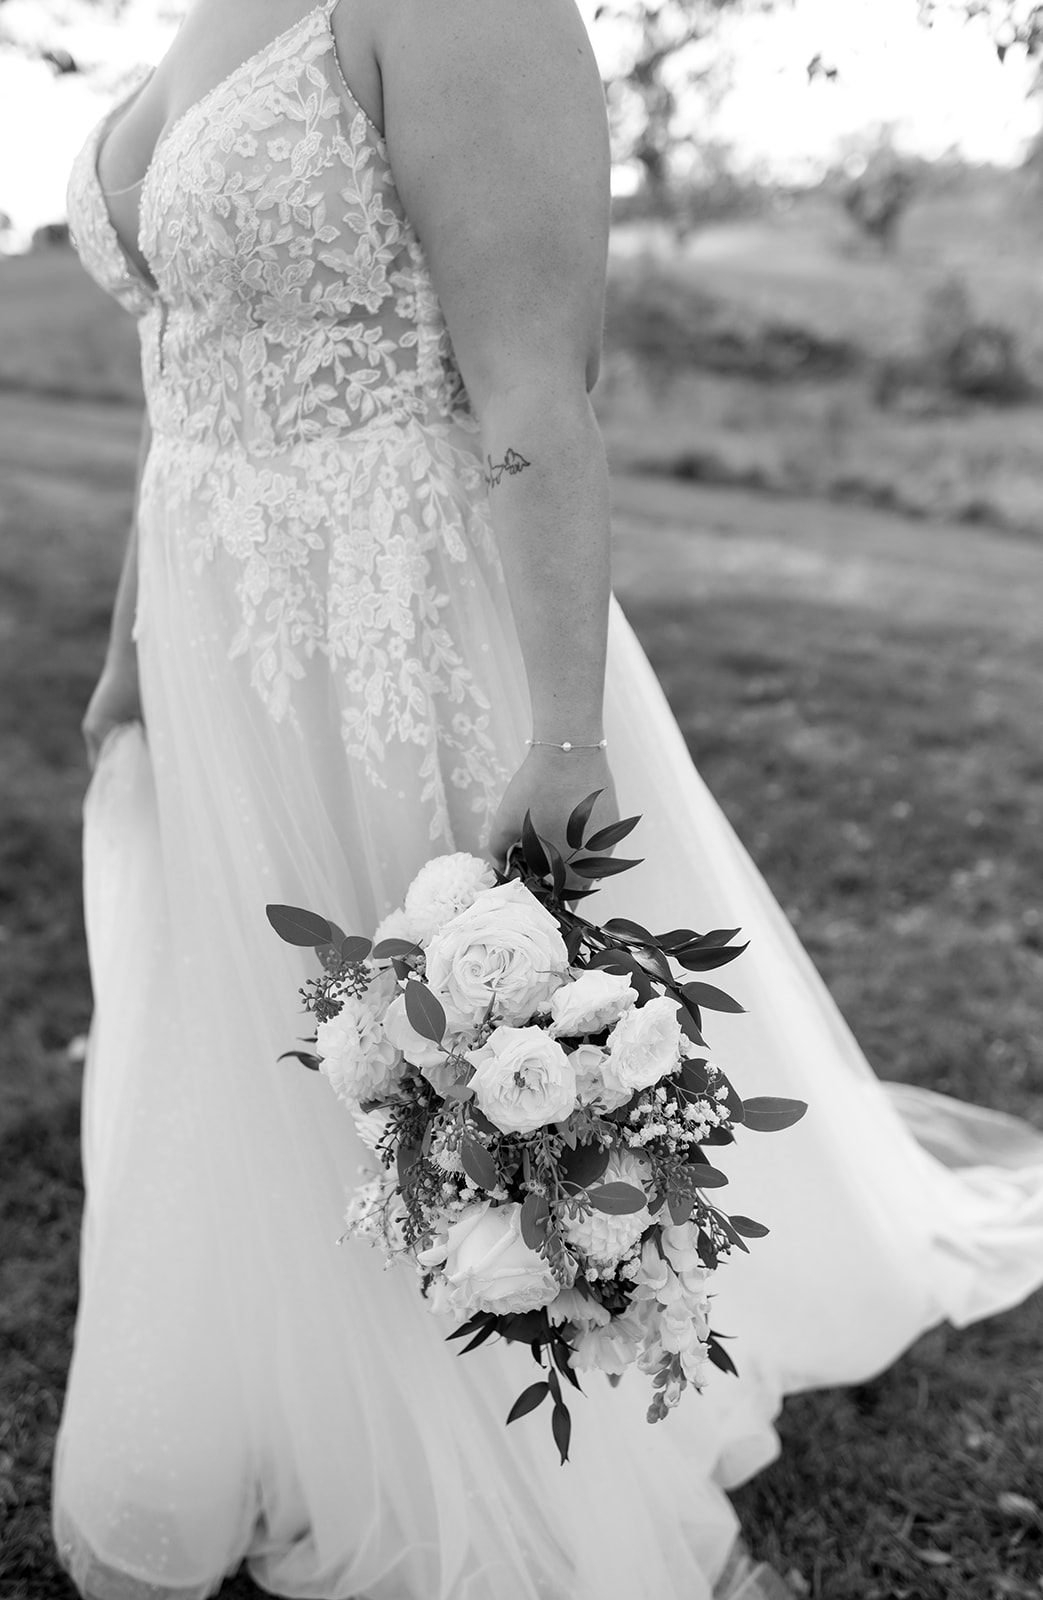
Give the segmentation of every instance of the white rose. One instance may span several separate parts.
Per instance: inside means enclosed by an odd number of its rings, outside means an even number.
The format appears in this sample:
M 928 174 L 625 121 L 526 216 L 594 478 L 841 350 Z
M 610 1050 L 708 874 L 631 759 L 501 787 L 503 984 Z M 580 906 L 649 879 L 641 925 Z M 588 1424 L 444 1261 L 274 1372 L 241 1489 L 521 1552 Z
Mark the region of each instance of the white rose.
M 404 994 L 400 993 L 391 1002 L 383 1020 L 384 1029 L 388 1038 L 402 1053 L 407 1061 L 421 1070 L 440 1065 L 445 1059 L 444 1049 L 416 1031 L 408 1020 Z
M 597 1032 L 616 1022 L 623 1013 L 634 1006 L 638 997 L 626 975 L 591 968 L 557 989 L 549 1001 L 552 1024 L 550 1031 L 556 1037 L 574 1037 Z
M 556 1327 L 568 1321 L 580 1329 L 607 1325 L 610 1320 L 610 1313 L 597 1301 L 581 1293 L 573 1287 L 563 1287 L 558 1295 L 548 1308 L 549 1319 Z
M 596 1111 L 608 1112 L 624 1104 L 631 1098 L 631 1090 L 609 1090 L 604 1081 L 603 1068 L 608 1052 L 600 1046 L 582 1043 L 571 1052 L 569 1058 L 576 1076 L 577 1096 L 579 1103 Z
M 444 1006 L 451 1027 L 478 1026 L 492 1005 L 495 1021 L 521 1024 L 546 1005 L 567 974 L 567 953 L 556 920 L 522 884 L 514 880 L 479 893 L 472 904 L 433 935 L 427 950 L 426 979 Z
M 495 872 L 487 861 L 466 853 L 460 852 L 436 857 L 425 864 L 408 888 L 403 909 L 405 922 L 413 931 L 410 936 L 426 944 L 438 930 L 472 904 L 479 892 L 495 885 Z
M 559 1285 L 547 1262 L 527 1245 L 521 1235 L 521 1208 L 518 1204 L 494 1205 L 487 1201 L 473 1203 L 449 1228 L 443 1274 L 452 1292 L 452 1310 L 468 1314 L 481 1310 L 497 1314 L 511 1314 L 537 1309 L 550 1303 L 558 1295 Z
M 628 1098 L 636 1091 L 650 1087 L 677 1068 L 680 1059 L 682 1035 L 678 1019 L 676 1002 L 667 996 L 659 996 L 630 1011 L 617 1022 L 608 1039 L 609 1056 L 603 1067 L 604 1082 L 609 1089 L 627 1093 Z
M 379 1098 L 394 1088 L 401 1074 L 401 1056 L 372 1010 L 356 998 L 349 996 L 343 1000 L 341 1012 L 317 1026 L 315 1052 L 320 1058 L 321 1070 L 327 1077 L 338 1096 L 352 1105 Z
M 563 1047 L 537 1026 L 521 1027 L 501 1027 L 494 1032 L 484 1046 L 468 1053 L 476 1071 L 470 1081 L 479 1108 L 496 1127 L 506 1133 L 525 1133 L 566 1119 L 576 1106 L 575 1072 Z
M 563 1230 L 570 1244 L 588 1260 L 604 1264 L 614 1264 L 627 1254 L 652 1222 L 647 1205 L 636 1212 L 619 1215 L 608 1214 L 595 1210 L 564 1219 Z M 594 1188 L 611 1183 L 621 1182 L 642 1190 L 651 1169 L 644 1160 L 629 1150 L 613 1150 L 604 1173 Z
M 622 1375 L 637 1357 L 643 1336 L 640 1326 L 627 1313 L 613 1318 L 608 1324 L 588 1329 L 578 1340 L 572 1364 L 577 1371 L 597 1370 L 612 1375 Z

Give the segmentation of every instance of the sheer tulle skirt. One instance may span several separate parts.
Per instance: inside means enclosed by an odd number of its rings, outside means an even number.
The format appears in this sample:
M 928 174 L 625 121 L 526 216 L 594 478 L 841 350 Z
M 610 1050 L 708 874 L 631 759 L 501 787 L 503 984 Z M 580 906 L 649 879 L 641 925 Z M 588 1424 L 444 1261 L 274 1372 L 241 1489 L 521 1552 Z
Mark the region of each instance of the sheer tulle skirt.
M 616 1390 L 592 1377 L 576 1400 L 573 1462 L 560 1469 L 541 1412 L 504 1429 L 506 1411 L 531 1376 L 527 1351 L 495 1345 L 458 1359 L 407 1271 L 386 1272 L 361 1243 L 337 1247 L 344 1201 L 366 1156 L 324 1080 L 276 1057 L 304 1031 L 295 996 L 309 963 L 272 935 L 262 909 L 271 899 L 315 906 L 349 929 L 370 930 L 433 849 L 430 807 L 418 804 L 425 745 L 387 747 L 383 789 L 342 751 L 343 683 L 318 660 L 293 687 L 293 712 L 277 721 L 250 680 L 250 659 L 227 659 L 235 588 L 231 557 L 193 564 L 178 529 L 157 514 L 143 536 L 139 648 L 148 731 L 120 729 L 106 746 L 85 802 L 85 888 L 95 1011 L 85 1083 L 84 1160 L 87 1183 L 80 1314 L 55 1470 L 55 1536 L 81 1590 L 99 1600 L 204 1597 L 246 1553 L 258 1583 L 281 1595 L 410 1600 L 707 1600 L 737 1531 L 724 1491 L 761 1469 L 778 1448 L 771 1422 L 786 1391 L 867 1379 L 939 1319 L 962 1323 L 1014 1304 L 1043 1279 L 1043 1136 L 1010 1119 L 876 1080 L 772 896 L 696 773 L 655 678 L 620 610 L 612 609 L 606 729 L 623 812 L 641 812 L 640 866 L 590 904 L 656 927 L 742 925 L 752 945 L 728 976 L 749 1015 L 713 1018 L 713 1047 L 743 1092 L 797 1095 L 811 1105 L 803 1124 L 775 1137 L 744 1136 L 724 1154 L 733 1208 L 770 1222 L 772 1235 L 718 1274 L 715 1326 L 733 1336 L 739 1379 L 721 1376 L 659 1426 L 645 1424 L 645 1379 L 631 1373 Z M 447 627 L 485 695 L 483 759 L 510 771 L 530 730 L 524 677 L 497 563 L 477 534 L 463 563 L 428 549 Z M 452 848 L 479 849 L 486 816 L 452 778 L 457 749 L 442 772 Z

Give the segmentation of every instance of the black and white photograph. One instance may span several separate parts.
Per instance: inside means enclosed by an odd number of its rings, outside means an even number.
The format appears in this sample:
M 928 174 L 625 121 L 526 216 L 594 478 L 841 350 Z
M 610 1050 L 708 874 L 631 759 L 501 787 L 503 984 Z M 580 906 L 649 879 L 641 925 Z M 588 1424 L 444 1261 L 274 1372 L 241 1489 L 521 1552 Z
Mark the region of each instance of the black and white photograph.
M 1043 1600 L 1043 3 L 1005 0 L 0 0 L 0 1600 Z

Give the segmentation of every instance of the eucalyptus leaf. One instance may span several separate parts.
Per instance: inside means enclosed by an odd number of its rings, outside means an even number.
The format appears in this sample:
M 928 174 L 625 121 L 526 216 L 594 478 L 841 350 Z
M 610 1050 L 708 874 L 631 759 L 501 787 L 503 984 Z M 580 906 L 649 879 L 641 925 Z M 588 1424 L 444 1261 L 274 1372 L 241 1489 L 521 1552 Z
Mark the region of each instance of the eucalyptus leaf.
M 691 1163 L 691 1181 L 696 1188 L 715 1188 L 725 1186 L 729 1181 L 727 1175 L 702 1160 Z
M 530 1193 L 526 1198 L 521 1208 L 520 1225 L 523 1240 L 530 1249 L 538 1251 L 545 1240 L 549 1218 L 549 1206 L 545 1195 Z
M 427 985 L 419 981 L 408 981 L 404 989 L 406 1015 L 410 1024 L 417 1033 L 436 1044 L 440 1044 L 444 1035 L 447 1021 L 444 1010 L 440 1002 Z
M 299 947 L 314 947 L 332 943 L 333 936 L 331 927 L 328 921 L 305 909 L 271 903 L 265 907 L 268 920 L 278 935 L 286 942 Z
M 780 1131 L 793 1125 L 803 1117 L 807 1110 L 807 1104 L 801 1101 L 771 1097 L 755 1097 L 743 1102 L 745 1126 L 752 1131 L 769 1132 Z
M 594 1141 L 586 1141 L 578 1144 L 562 1158 L 559 1164 L 560 1175 L 565 1182 L 583 1188 L 597 1182 L 602 1176 L 607 1168 L 610 1156 L 609 1148 Z
M 372 953 L 378 959 L 402 958 L 420 953 L 421 945 L 399 938 L 387 938 L 375 946 Z
M 490 1190 L 496 1187 L 499 1175 L 497 1165 L 489 1151 L 471 1136 L 465 1134 L 461 1144 L 460 1154 L 462 1167 L 467 1176 L 479 1187 L 485 1190 Z
M 770 1231 L 766 1226 L 741 1214 L 730 1215 L 729 1220 L 738 1233 L 747 1238 L 759 1239 L 768 1235 Z
M 587 1198 L 593 1208 L 607 1215 L 623 1215 L 637 1213 L 647 1205 L 647 1197 L 644 1191 L 632 1185 L 621 1182 L 613 1182 L 588 1191 Z

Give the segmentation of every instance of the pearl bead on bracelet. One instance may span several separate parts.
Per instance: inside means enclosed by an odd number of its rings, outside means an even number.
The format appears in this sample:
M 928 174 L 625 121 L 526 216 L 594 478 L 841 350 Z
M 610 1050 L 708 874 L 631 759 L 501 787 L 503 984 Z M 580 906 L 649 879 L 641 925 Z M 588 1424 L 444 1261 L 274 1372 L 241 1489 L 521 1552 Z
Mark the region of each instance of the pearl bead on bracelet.
M 529 738 L 524 742 L 530 747 L 541 745 L 557 748 L 567 752 L 577 749 L 605 749 L 607 745 L 607 739 L 603 738 L 595 743 L 575 743 L 568 741 L 559 743 L 554 741 L 542 741 Z

